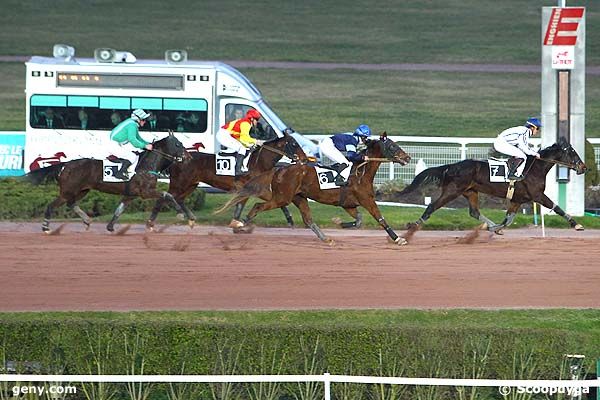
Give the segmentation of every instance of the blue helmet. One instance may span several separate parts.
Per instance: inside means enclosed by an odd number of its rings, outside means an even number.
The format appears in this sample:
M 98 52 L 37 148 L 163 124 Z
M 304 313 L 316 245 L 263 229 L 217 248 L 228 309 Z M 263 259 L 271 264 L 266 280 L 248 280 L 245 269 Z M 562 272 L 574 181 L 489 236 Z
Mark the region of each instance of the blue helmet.
M 529 118 L 526 122 L 526 126 L 530 126 L 538 128 L 538 129 L 542 127 L 542 125 L 539 119 L 537 118 Z
M 362 124 L 363 125 L 359 125 L 354 132 L 355 137 L 356 136 L 363 137 L 370 137 L 371 135 L 371 131 L 368 125 Z

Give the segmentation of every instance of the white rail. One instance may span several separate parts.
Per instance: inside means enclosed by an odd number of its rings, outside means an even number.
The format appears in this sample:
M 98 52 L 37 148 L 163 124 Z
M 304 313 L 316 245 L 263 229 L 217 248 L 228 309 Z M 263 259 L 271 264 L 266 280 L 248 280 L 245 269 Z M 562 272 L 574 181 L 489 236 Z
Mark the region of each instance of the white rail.
M 21 384 L 28 382 L 40 382 L 55 383 L 59 382 L 80 383 L 202 383 L 226 383 L 295 382 L 322 382 L 324 386 L 324 400 L 331 400 L 331 383 L 385 384 L 394 385 L 427 386 L 491 387 L 498 387 L 501 393 L 508 388 L 525 388 L 541 388 L 549 390 L 555 389 L 555 393 L 560 389 L 582 390 L 600 386 L 600 379 L 592 380 L 518 380 L 496 379 L 459 379 L 388 377 L 333 375 L 326 373 L 322 375 L 48 375 L 6 374 L 0 375 L 0 382 L 13 382 Z

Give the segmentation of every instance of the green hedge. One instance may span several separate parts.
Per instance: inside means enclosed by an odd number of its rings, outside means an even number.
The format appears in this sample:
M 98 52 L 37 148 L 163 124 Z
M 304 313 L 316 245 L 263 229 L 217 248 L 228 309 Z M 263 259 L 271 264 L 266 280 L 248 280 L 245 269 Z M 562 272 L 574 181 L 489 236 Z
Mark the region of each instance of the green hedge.
M 104 321 L 61 320 L 53 322 L 33 318 L 26 321 L 0 321 L 0 359 L 16 362 L 18 372 L 25 372 L 28 367 L 38 373 L 95 374 L 320 374 L 421 377 L 511 379 L 556 379 L 567 376 L 562 354 L 571 353 L 584 353 L 590 362 L 600 355 L 596 340 L 589 336 L 564 330 L 511 329 L 489 328 L 478 329 L 406 327 L 339 327 L 335 328 L 254 326 L 208 322 L 184 322 L 170 321 L 129 323 Z M 272 384 L 218 384 L 180 385 L 176 388 L 185 392 L 180 398 L 246 399 L 253 398 L 292 399 L 323 399 L 322 384 Z M 332 391 L 336 399 L 360 399 L 397 398 L 426 399 L 460 398 L 459 388 L 451 387 L 409 387 L 350 384 L 334 384 Z M 114 395 L 114 400 L 131 398 L 124 384 L 106 386 L 78 384 L 80 391 L 108 391 L 102 394 L 95 393 L 98 400 Z M 166 399 L 171 388 L 166 384 L 146 386 L 150 399 Z M 477 388 L 477 392 L 485 398 L 502 398 L 495 388 Z M 264 394 L 269 387 L 273 396 Z
M 48 204 L 58 196 L 58 186 L 54 183 L 39 185 L 33 185 L 20 178 L 6 178 L 0 180 L 0 219 L 26 219 L 43 217 Z M 81 208 L 89 215 L 93 217 L 101 215 L 111 215 L 119 204 L 120 196 L 102 193 L 95 191 L 90 191 L 88 195 L 79 202 Z M 136 199 L 128 205 L 126 213 L 138 212 L 150 212 L 155 204 L 154 200 L 146 200 Z M 204 206 L 205 192 L 198 188 L 187 198 L 186 203 L 193 211 L 199 210 Z M 70 218 L 75 217 L 75 213 L 63 206 L 55 210 L 54 218 Z M 168 190 L 168 185 L 160 182 L 158 187 L 162 190 Z M 163 210 L 173 209 L 170 205 L 164 205 Z

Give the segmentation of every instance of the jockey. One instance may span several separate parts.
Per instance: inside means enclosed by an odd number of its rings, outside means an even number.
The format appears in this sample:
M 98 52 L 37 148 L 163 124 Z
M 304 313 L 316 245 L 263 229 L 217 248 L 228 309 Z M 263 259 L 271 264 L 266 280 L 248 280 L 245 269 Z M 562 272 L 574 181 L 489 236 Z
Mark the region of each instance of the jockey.
M 339 133 L 327 138 L 323 139 L 319 145 L 320 153 L 337 163 L 331 166 L 338 172 L 334 182 L 338 186 L 343 186 L 347 184 L 341 172 L 351 167 L 353 162 L 367 161 L 369 159 L 365 156 L 357 152 L 357 148 L 359 141 L 364 143 L 366 139 L 371 136 L 371 131 L 368 125 L 363 124 L 358 126 L 353 133 Z
M 540 154 L 529 146 L 530 136 L 538 134 L 542 125 L 538 118 L 529 118 L 526 122 L 524 126 L 520 126 L 509 128 L 501 132 L 495 140 L 493 144 L 494 148 L 499 152 L 513 157 L 509 160 L 508 167 L 509 171 L 508 178 L 512 180 L 520 181 L 524 179 L 523 174 L 528 154 L 540 159 Z
M 260 113 L 254 109 L 250 109 L 243 118 L 231 121 L 222 126 L 216 134 L 216 138 L 219 143 L 230 151 L 235 151 L 236 164 L 235 171 L 235 175 L 241 175 L 241 170 L 243 161 L 249 152 L 247 149 L 251 151 L 254 145 L 262 145 L 265 141 L 255 139 L 250 136 L 250 132 L 257 127 L 258 122 L 261 117 Z
M 133 150 L 140 149 L 152 150 L 153 146 L 142 138 L 139 134 L 139 128 L 143 127 L 150 114 L 141 109 L 135 109 L 132 113 L 130 118 L 126 119 L 117 125 L 110 133 L 110 152 L 119 159 L 122 165 L 118 172 L 113 175 L 117 178 L 125 180 L 129 179 L 127 169 L 136 161 L 137 157 Z

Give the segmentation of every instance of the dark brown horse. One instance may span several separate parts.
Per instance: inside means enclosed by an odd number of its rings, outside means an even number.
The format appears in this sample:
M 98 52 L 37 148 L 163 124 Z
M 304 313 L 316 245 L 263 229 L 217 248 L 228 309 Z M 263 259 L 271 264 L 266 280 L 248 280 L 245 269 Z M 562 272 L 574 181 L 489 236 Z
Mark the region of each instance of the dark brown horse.
M 171 194 L 156 190 L 157 178 L 158 173 L 178 164 L 189 156 L 182 144 L 172 133 L 168 136 L 154 143 L 154 148 L 151 152 L 146 150 L 140 155 L 140 159 L 136 167 L 136 174 L 127 182 L 104 182 L 103 160 L 83 159 L 74 160 L 31 171 L 26 177 L 31 183 L 38 184 L 45 181 L 56 180 L 59 186 L 59 196 L 47 206 L 42 227 L 43 232 L 50 232 L 49 222 L 54 209 L 65 204 L 79 215 L 87 228 L 91 224 L 91 219 L 77 204 L 91 190 L 96 190 L 106 193 L 122 195 L 122 199 L 107 227 L 109 231 L 114 231 L 114 225 L 128 203 L 136 197 L 147 198 L 162 198 L 170 200 L 173 205 L 179 213 L 183 212 Z
M 577 174 L 583 174 L 587 168 L 577 153 L 565 139 L 561 138 L 557 143 L 539 151 L 540 160 L 528 155 L 525 168 L 526 175 L 524 180 L 515 183 L 514 190 L 504 221 L 500 224 L 496 224 L 480 213 L 478 197 L 479 193 L 483 193 L 496 197 L 505 198 L 509 187 L 509 183 L 491 183 L 489 176 L 489 166 L 487 161 L 465 160 L 452 164 L 430 168 L 425 170 L 416 176 L 411 184 L 398 194 L 401 195 L 412 192 L 430 183 L 434 184 L 442 189 L 440 196 L 429 204 L 422 216 L 416 222 L 409 224 L 408 228 L 414 230 L 419 228 L 431 215 L 435 211 L 449 202 L 462 195 L 469 201 L 470 215 L 474 218 L 484 223 L 484 228 L 499 233 L 505 227 L 511 224 L 521 204 L 534 201 L 555 212 L 567 220 L 572 228 L 583 231 L 583 227 L 544 194 L 547 173 L 556 164 L 563 165 L 575 170 Z
M 240 201 L 244 201 L 250 196 L 259 196 L 268 200 L 262 203 L 256 203 L 243 222 L 246 228 L 258 213 L 286 205 L 292 202 L 299 208 L 304 222 L 321 240 L 331 242 L 313 221 L 308 203 L 308 198 L 324 204 L 339 206 L 356 219 L 354 223 L 348 223 L 344 226 L 356 226 L 361 225 L 357 206 L 363 206 L 385 230 L 394 242 L 400 244 L 405 244 L 404 239 L 398 236 L 387 223 L 383 217 L 375 201 L 373 181 L 378 168 L 383 161 L 397 162 L 403 165 L 407 164 L 411 158 L 403 150 L 384 133 L 378 140 L 367 140 L 367 147 L 363 152 L 370 160 L 353 164 L 347 186 L 331 189 L 321 189 L 315 168 L 307 163 L 298 163 L 261 174 L 250 181 L 220 211 Z
M 276 164 L 284 155 L 293 160 L 305 160 L 306 156 L 301 147 L 291 135 L 284 132 L 284 136 L 267 142 L 252 153 L 248 162 L 248 173 L 238 177 L 231 176 L 217 175 L 215 169 L 215 155 L 206 153 L 190 153 L 193 157 L 182 163 L 173 165 L 170 170 L 170 181 L 169 192 L 173 196 L 185 213 L 192 226 L 197 217 L 185 206 L 185 198 L 196 189 L 199 182 L 203 182 L 215 188 L 230 191 L 240 188 L 254 176 L 274 168 Z M 234 230 L 241 225 L 239 221 L 245 201 L 236 205 L 233 219 L 230 225 Z M 146 226 L 151 229 L 165 199 L 158 199 L 150 217 Z M 286 207 L 281 207 L 289 226 L 293 225 L 292 217 Z

